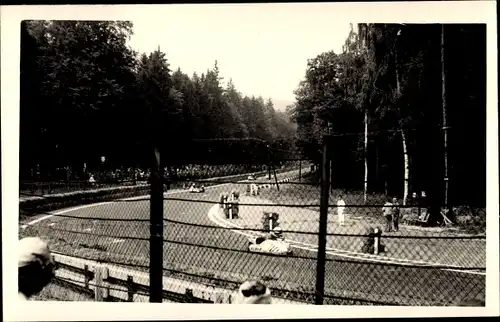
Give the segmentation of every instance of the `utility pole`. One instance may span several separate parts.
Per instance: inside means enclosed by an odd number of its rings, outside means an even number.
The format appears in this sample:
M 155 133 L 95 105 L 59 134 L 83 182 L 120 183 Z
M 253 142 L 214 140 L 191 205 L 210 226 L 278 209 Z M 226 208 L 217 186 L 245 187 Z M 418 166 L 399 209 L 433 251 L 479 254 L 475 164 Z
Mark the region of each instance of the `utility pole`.
M 328 165 L 327 165 L 329 168 L 328 172 L 330 176 L 329 183 L 330 194 L 333 193 L 333 187 L 330 183 L 331 179 L 332 174 L 333 176 L 332 167 L 332 158 L 328 157 Z M 328 121 L 328 136 L 332 136 L 333 134 L 333 125 L 331 121 Z M 324 150 L 324 153 L 330 153 L 330 151 L 331 150 L 328 149 Z M 329 142 L 330 141 L 325 141 L 325 144 L 328 144 Z
M 157 145 L 153 149 L 154 154 L 153 165 L 151 170 L 151 188 L 150 211 L 150 302 L 161 303 L 162 301 L 163 287 L 163 181 L 162 168 L 160 160 L 160 151 Z
M 444 197 L 444 203 L 449 215 L 451 211 L 449 204 L 449 188 L 448 165 L 448 131 L 449 127 L 447 121 L 447 107 L 446 92 L 445 53 L 444 33 L 445 27 L 444 23 L 441 26 L 441 68 L 442 90 L 442 99 L 443 127 L 442 127 L 444 139 Z
M 318 246 L 317 264 L 315 305 L 322 305 L 324 300 L 325 269 L 326 255 L 327 224 L 328 220 L 330 178 L 329 155 L 329 141 L 325 137 L 323 144 L 322 167 L 320 208 L 319 223 Z
M 151 153 L 152 159 L 150 193 L 150 273 L 150 302 L 155 303 L 162 303 L 163 287 L 163 232 L 164 228 L 163 221 L 164 206 L 163 199 L 163 169 L 160 157 L 160 125 L 159 120 L 161 120 L 159 106 L 152 105 L 150 109 L 152 134 L 152 148 Z

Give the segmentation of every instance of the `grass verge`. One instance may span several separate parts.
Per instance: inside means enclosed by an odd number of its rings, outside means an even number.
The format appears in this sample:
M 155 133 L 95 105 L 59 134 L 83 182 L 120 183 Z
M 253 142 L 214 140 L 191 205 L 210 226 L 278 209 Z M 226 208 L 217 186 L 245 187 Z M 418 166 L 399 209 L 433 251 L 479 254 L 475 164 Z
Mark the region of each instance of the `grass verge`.
M 280 190 L 274 189 L 263 189 L 259 196 L 278 204 L 297 205 L 318 205 L 315 207 L 308 207 L 308 209 L 319 211 L 321 189 L 317 182 L 317 174 L 313 173 L 309 173 L 303 177 L 301 184 L 286 183 L 280 184 Z M 455 224 L 450 227 L 422 227 L 422 229 L 430 232 L 448 235 L 484 235 L 486 231 L 486 208 L 465 206 L 457 206 L 452 208 L 456 218 Z M 368 193 L 366 203 L 363 202 L 363 191 L 346 191 L 337 189 L 330 192 L 329 205 L 336 205 L 338 196 L 341 192 L 347 205 L 361 205 L 358 207 L 354 206 L 346 207 L 346 213 L 359 217 L 379 222 L 382 217 L 382 208 L 388 197 L 379 193 Z M 406 216 L 411 216 L 419 213 L 418 207 L 411 208 L 401 208 L 401 217 L 400 222 L 403 222 Z M 329 207 L 329 215 L 337 215 L 337 208 Z M 420 207 L 421 213 L 427 210 Z

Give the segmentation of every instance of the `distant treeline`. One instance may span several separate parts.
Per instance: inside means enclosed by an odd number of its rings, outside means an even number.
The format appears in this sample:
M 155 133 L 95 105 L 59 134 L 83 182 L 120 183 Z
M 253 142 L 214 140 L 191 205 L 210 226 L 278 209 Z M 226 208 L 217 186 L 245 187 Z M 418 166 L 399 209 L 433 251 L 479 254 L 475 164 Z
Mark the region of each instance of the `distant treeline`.
M 365 159 L 368 167 L 367 192 L 385 192 L 405 198 L 413 192 L 426 191 L 430 198 L 443 205 L 445 192 L 444 177 L 445 160 L 444 145 L 445 127 L 448 135 L 448 147 L 449 201 L 453 204 L 469 203 L 484 206 L 486 201 L 486 26 L 481 24 L 458 25 L 448 24 L 444 26 L 444 39 L 440 24 L 360 24 L 349 33 L 342 53 L 325 52 L 309 60 L 305 77 L 296 90 L 296 102 L 288 108 L 298 126 L 299 147 L 306 156 L 320 161 L 322 136 L 329 133 L 337 134 L 330 145 L 332 156 L 332 183 L 335 187 L 364 190 Z M 444 80 L 442 70 L 444 64 Z
M 242 95 L 230 79 L 224 87 L 216 61 L 213 67 L 200 75 L 188 76 L 179 69 L 173 72 L 169 68 L 167 55 L 159 49 L 149 54 L 133 52 L 126 43 L 133 32 L 133 26 L 130 22 L 72 21 L 23 21 L 21 31 L 21 105 L 20 170 L 21 178 L 32 178 L 37 171 L 49 176 L 58 168 L 70 166 L 74 171 L 83 171 L 84 163 L 88 170 L 100 170 L 104 167 L 114 168 L 136 166 L 148 168 L 152 161 L 152 146 L 159 146 L 162 150 L 162 160 L 166 163 L 268 163 L 270 158 L 281 159 L 291 156 L 288 150 L 293 149 L 296 126 L 284 112 L 275 110 L 272 100 Z M 193 141 L 193 139 L 210 139 L 251 138 L 258 140 Z M 101 156 L 105 156 L 105 163 L 101 165 Z

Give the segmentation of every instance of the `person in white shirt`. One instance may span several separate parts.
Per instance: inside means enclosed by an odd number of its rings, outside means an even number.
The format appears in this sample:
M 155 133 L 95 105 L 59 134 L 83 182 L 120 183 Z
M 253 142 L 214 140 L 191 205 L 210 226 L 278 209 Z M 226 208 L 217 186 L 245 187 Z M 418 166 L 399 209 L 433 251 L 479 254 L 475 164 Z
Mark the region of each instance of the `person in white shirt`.
M 251 182 L 247 184 L 247 192 L 251 195 L 258 195 L 258 187 L 255 183 Z M 255 181 L 256 179 L 256 178 L 254 174 L 250 174 L 247 179 L 249 181 Z
M 92 186 L 95 185 L 96 181 L 93 174 L 90 174 L 89 181 L 89 182 Z
M 20 300 L 27 300 L 32 296 L 40 292 L 45 286 L 49 284 L 52 279 L 55 275 L 55 263 L 50 252 L 48 245 L 38 237 L 27 237 L 19 240 L 18 267 L 18 294 Z
M 340 194 L 338 198 L 337 205 L 338 220 L 340 225 L 342 226 L 345 225 L 345 206 L 346 204 L 343 198 L 342 194 Z

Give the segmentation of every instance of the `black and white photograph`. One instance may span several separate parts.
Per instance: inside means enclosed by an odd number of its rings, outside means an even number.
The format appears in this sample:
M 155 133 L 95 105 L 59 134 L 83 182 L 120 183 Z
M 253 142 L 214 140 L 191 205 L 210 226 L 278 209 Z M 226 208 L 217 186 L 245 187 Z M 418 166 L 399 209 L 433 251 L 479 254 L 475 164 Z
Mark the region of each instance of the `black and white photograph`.
M 461 307 L 498 310 L 498 280 L 489 280 L 492 268 L 498 279 L 498 169 L 498 143 L 494 144 L 496 159 L 489 159 L 491 133 L 497 137 L 497 112 L 489 90 L 496 87 L 496 66 L 491 78 L 489 33 L 497 30 L 486 22 L 388 19 L 365 19 L 336 10 L 335 3 L 264 3 L 242 4 L 143 5 L 135 11 L 129 6 L 123 15 L 87 14 L 51 14 L 37 16 L 36 10 L 14 22 L 18 60 L 9 62 L 16 74 L 9 94 L 2 74 L 2 175 L 17 182 L 2 180 L 4 206 L 13 205 L 2 213 L 14 221 L 10 234 L 18 245 L 4 246 L 3 262 L 18 259 L 17 295 L 11 295 L 13 303 L 93 302 L 215 304 L 284 304 L 296 306 L 375 307 Z M 2 61 L 6 38 L 2 29 Z M 4 271 L 2 279 L 16 280 Z

